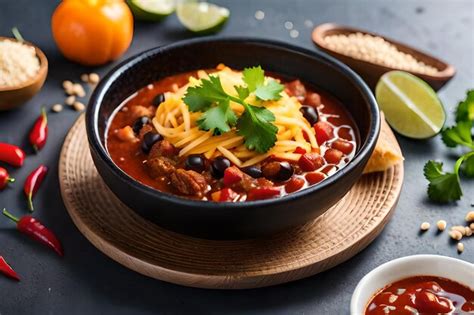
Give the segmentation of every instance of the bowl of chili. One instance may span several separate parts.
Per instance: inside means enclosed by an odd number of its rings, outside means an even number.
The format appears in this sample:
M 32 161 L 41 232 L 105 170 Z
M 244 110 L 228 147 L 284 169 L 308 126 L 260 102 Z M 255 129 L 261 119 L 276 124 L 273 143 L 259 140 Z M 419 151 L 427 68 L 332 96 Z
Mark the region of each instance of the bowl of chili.
M 373 151 L 380 128 L 380 115 L 372 93 L 360 77 L 346 66 L 325 54 L 276 41 L 246 38 L 201 38 L 176 43 L 143 52 L 117 66 L 99 84 L 91 97 L 86 114 L 86 127 L 92 158 L 99 173 L 106 184 L 119 199 L 142 216 L 163 227 L 177 232 L 200 237 L 223 239 L 249 238 L 273 234 L 305 223 L 319 216 L 344 196 L 361 175 L 364 167 Z M 214 202 L 212 194 L 197 198 L 191 198 L 167 190 L 166 185 L 156 187 L 142 178 L 149 170 L 127 169 L 114 154 L 114 148 L 108 143 L 114 130 L 114 121 L 130 99 L 136 96 L 135 103 L 152 101 L 144 97 L 147 87 L 154 91 L 153 84 L 184 73 L 196 72 L 201 69 L 211 69 L 222 63 L 233 69 L 242 69 L 258 65 L 270 73 L 276 73 L 287 91 L 290 83 L 298 79 L 312 86 L 316 86 L 325 100 L 326 93 L 334 97 L 353 122 L 353 141 L 356 145 L 345 165 L 319 183 L 303 189 L 296 184 L 284 194 L 276 193 L 276 189 L 267 189 L 263 180 L 252 184 L 265 191 L 256 198 L 249 191 L 241 202 Z M 209 175 L 219 178 L 230 172 L 223 182 L 232 183 L 243 174 L 236 171 L 235 165 L 221 156 L 204 165 L 210 170 L 201 172 L 204 178 Z M 190 178 L 190 185 L 181 187 L 176 185 L 179 191 L 187 193 L 191 184 L 199 183 L 201 179 L 192 172 L 201 162 L 196 156 L 183 161 L 183 168 L 170 168 L 171 185 L 178 173 Z M 137 147 L 141 147 L 141 152 L 135 155 L 151 154 L 155 150 L 149 145 L 161 140 L 161 135 L 143 135 L 137 135 Z M 278 165 L 281 172 L 276 173 L 274 181 L 286 180 L 301 167 L 280 161 Z M 145 118 L 127 128 L 122 136 L 126 138 L 136 130 L 140 134 L 140 128 L 149 121 Z M 218 198 L 234 196 L 232 190 L 220 189 Z M 307 121 L 316 117 L 311 109 L 306 108 L 303 112 Z M 342 159 L 336 153 L 323 159 L 328 163 L 334 159 Z M 241 166 L 240 171 L 258 177 L 255 170 L 250 171 Z M 159 122 L 153 121 L 152 127 L 160 128 Z M 324 134 L 324 126 L 314 124 Z M 151 159 L 149 155 L 144 157 L 144 163 Z M 209 186 L 214 189 L 213 182 L 208 182 Z M 144 172 L 141 178 L 136 172 Z M 304 154 L 298 149 L 295 154 Z

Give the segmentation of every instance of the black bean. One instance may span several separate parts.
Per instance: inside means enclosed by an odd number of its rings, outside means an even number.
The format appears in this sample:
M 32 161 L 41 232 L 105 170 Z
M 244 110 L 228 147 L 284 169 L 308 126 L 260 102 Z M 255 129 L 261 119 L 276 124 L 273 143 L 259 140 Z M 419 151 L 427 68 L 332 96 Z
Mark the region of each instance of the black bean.
M 304 117 L 310 124 L 310 125 L 314 125 L 317 121 L 318 123 L 318 115 L 317 111 L 314 107 L 305 105 L 303 105 L 300 109 L 300 110 Z
M 159 93 L 161 94 L 156 95 L 152 101 L 152 105 L 157 106 L 158 106 L 163 102 L 165 101 L 165 97 L 163 93 Z
M 197 172 L 200 173 L 205 170 L 205 161 L 202 155 L 196 154 L 192 154 L 187 157 L 185 163 L 185 168 L 188 170 L 192 170 Z
M 259 178 L 263 176 L 262 170 L 259 167 L 255 166 L 251 166 L 243 168 L 242 167 L 242 171 L 247 174 L 254 178 Z
M 155 143 L 163 139 L 163 138 L 160 134 L 153 132 L 149 132 L 144 135 L 142 145 L 142 151 L 146 154 L 148 154 Z
M 290 163 L 283 161 L 284 162 L 280 162 L 280 168 L 277 174 L 275 174 L 274 179 L 278 181 L 285 181 L 289 179 L 290 179 L 294 172 L 294 170 Z
M 141 116 L 143 117 L 139 117 L 134 123 L 132 127 L 133 130 L 135 134 L 138 134 L 144 125 L 150 123 L 150 118 L 147 116 Z
M 220 157 L 215 158 L 211 164 L 211 173 L 214 177 L 218 179 L 223 177 L 224 176 L 224 172 L 227 168 L 231 166 L 231 162 L 226 158 L 222 156 L 218 156 Z

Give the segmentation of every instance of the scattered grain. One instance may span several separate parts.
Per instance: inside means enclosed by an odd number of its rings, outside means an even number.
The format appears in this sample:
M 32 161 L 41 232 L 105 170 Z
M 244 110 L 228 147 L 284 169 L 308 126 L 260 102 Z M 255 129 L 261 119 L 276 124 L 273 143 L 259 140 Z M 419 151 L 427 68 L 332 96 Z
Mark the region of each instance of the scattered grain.
M 426 222 L 424 222 L 420 225 L 420 229 L 423 231 L 427 231 L 430 227 L 430 223 Z
M 73 85 L 73 93 L 79 97 L 84 97 L 86 94 L 84 89 L 81 84 L 76 83 L 76 84 Z
M 329 35 L 324 38 L 328 48 L 345 55 L 370 62 L 389 67 L 403 70 L 416 72 L 424 74 L 435 74 L 439 71 L 435 68 L 415 59 L 412 55 L 399 51 L 398 48 L 381 37 L 358 32 L 347 35 Z
M 444 231 L 446 229 L 447 223 L 445 220 L 439 220 L 437 223 L 437 227 L 439 231 Z
M 470 236 L 474 233 L 473 232 L 469 226 L 466 226 L 465 229 L 465 236 Z
M 293 28 L 293 23 L 291 21 L 287 21 L 284 23 L 284 27 L 288 30 L 294 29 Z
M 77 111 L 83 111 L 85 109 L 85 105 L 82 103 L 78 101 L 77 101 L 73 103 L 73 108 Z
M 474 231 L 474 223 L 471 223 L 470 225 L 470 229 Z
M 83 81 L 84 83 L 88 83 L 89 81 L 89 75 L 85 73 L 80 76 L 82 82 Z
M 462 253 L 464 250 L 464 244 L 460 242 L 457 244 L 457 249 L 459 253 Z
M 295 38 L 297 38 L 299 35 L 299 31 L 297 30 L 291 30 L 290 33 L 290 37 Z
M 255 16 L 255 19 L 259 20 L 263 20 L 265 18 L 265 14 L 264 11 L 258 10 L 255 13 L 254 18 Z
M 65 104 L 69 106 L 72 106 L 76 100 L 76 97 L 73 95 L 69 96 L 68 96 L 65 101 Z
M 452 229 L 450 230 L 455 230 L 460 232 L 463 235 L 465 235 L 465 227 L 463 226 L 454 226 L 450 228 Z
M 71 81 L 67 80 L 66 80 L 62 82 L 62 86 L 64 90 L 71 89 L 72 89 L 73 85 L 73 83 Z
M 468 222 L 474 222 L 474 211 L 469 211 L 466 215 L 465 220 Z
M 63 105 L 61 104 L 56 104 L 54 105 L 53 105 L 51 109 L 53 112 L 58 113 L 62 111 L 63 109 Z
M 457 240 L 461 240 L 463 236 L 462 233 L 456 230 L 451 230 L 449 233 L 449 235 L 452 239 Z
M 100 80 L 100 76 L 96 73 L 90 73 L 89 76 L 89 83 L 93 84 L 97 84 Z
M 11 87 L 18 86 L 34 78 L 37 74 L 40 68 L 40 62 L 36 54 L 35 48 L 20 42 L 11 40 L 0 40 L 0 86 L 5 87 Z
M 314 25 L 312 21 L 310 20 L 305 20 L 304 23 L 305 27 L 310 28 L 312 28 Z

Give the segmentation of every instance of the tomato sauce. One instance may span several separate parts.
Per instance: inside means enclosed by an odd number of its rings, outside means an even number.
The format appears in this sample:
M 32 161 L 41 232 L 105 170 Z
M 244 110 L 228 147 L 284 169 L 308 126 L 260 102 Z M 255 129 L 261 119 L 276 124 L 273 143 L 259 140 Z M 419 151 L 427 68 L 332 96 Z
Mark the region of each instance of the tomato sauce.
M 320 152 L 322 163 L 317 169 L 309 171 L 302 170 L 298 163 L 291 162 L 295 172 L 289 181 L 282 182 L 272 181 L 271 190 L 263 191 L 261 196 L 255 198 L 260 199 L 271 198 L 284 195 L 318 183 L 336 172 L 350 162 L 357 149 L 358 134 L 354 122 L 341 103 L 333 97 L 323 91 L 317 91 L 304 84 L 307 93 L 314 93 L 320 96 L 321 104 L 317 106 L 318 121 L 326 123 L 330 126 L 330 132 L 326 136 L 322 127 L 320 135 L 315 124 L 316 136 L 323 137 L 320 147 Z M 154 114 L 157 104 L 153 101 L 158 95 L 185 85 L 190 76 L 197 76 L 196 71 L 172 76 L 153 83 L 141 89 L 132 95 L 119 106 L 113 115 L 108 127 L 106 144 L 109 154 L 114 162 L 127 174 L 141 183 L 161 191 L 183 196 L 180 192 L 173 188 L 168 179 L 152 177 L 146 166 L 148 156 L 141 149 L 141 143 L 123 141 L 117 137 L 118 131 L 127 126 L 133 126 L 137 118 L 133 113 L 136 108 L 147 106 Z M 189 195 L 183 195 L 189 198 L 218 201 L 212 198 L 212 194 L 225 188 L 221 180 L 213 179 L 208 171 L 202 173 L 206 178 L 209 188 L 204 195 L 193 196 Z M 250 199 L 246 191 L 232 186 L 234 199 L 220 201 L 244 201 Z M 256 186 L 267 185 L 269 181 L 264 181 L 264 178 L 258 178 Z M 185 160 L 178 161 L 178 166 L 184 168 Z
M 474 313 L 474 291 L 471 289 L 459 283 L 444 278 L 431 276 L 417 276 L 404 279 L 391 284 L 382 290 L 373 297 L 366 308 L 365 315 L 378 315 L 395 314 L 399 315 L 428 314 L 464 314 L 468 312 Z

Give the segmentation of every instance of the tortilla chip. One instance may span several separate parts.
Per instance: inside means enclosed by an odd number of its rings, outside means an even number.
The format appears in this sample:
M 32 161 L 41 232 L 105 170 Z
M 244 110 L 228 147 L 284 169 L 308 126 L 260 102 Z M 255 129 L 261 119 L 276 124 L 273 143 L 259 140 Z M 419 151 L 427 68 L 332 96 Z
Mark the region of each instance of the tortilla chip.
M 381 129 L 379 137 L 374 150 L 363 172 L 365 174 L 375 172 L 384 171 L 397 164 L 403 161 L 404 159 L 398 143 L 389 126 L 385 120 L 383 113 L 381 113 Z

